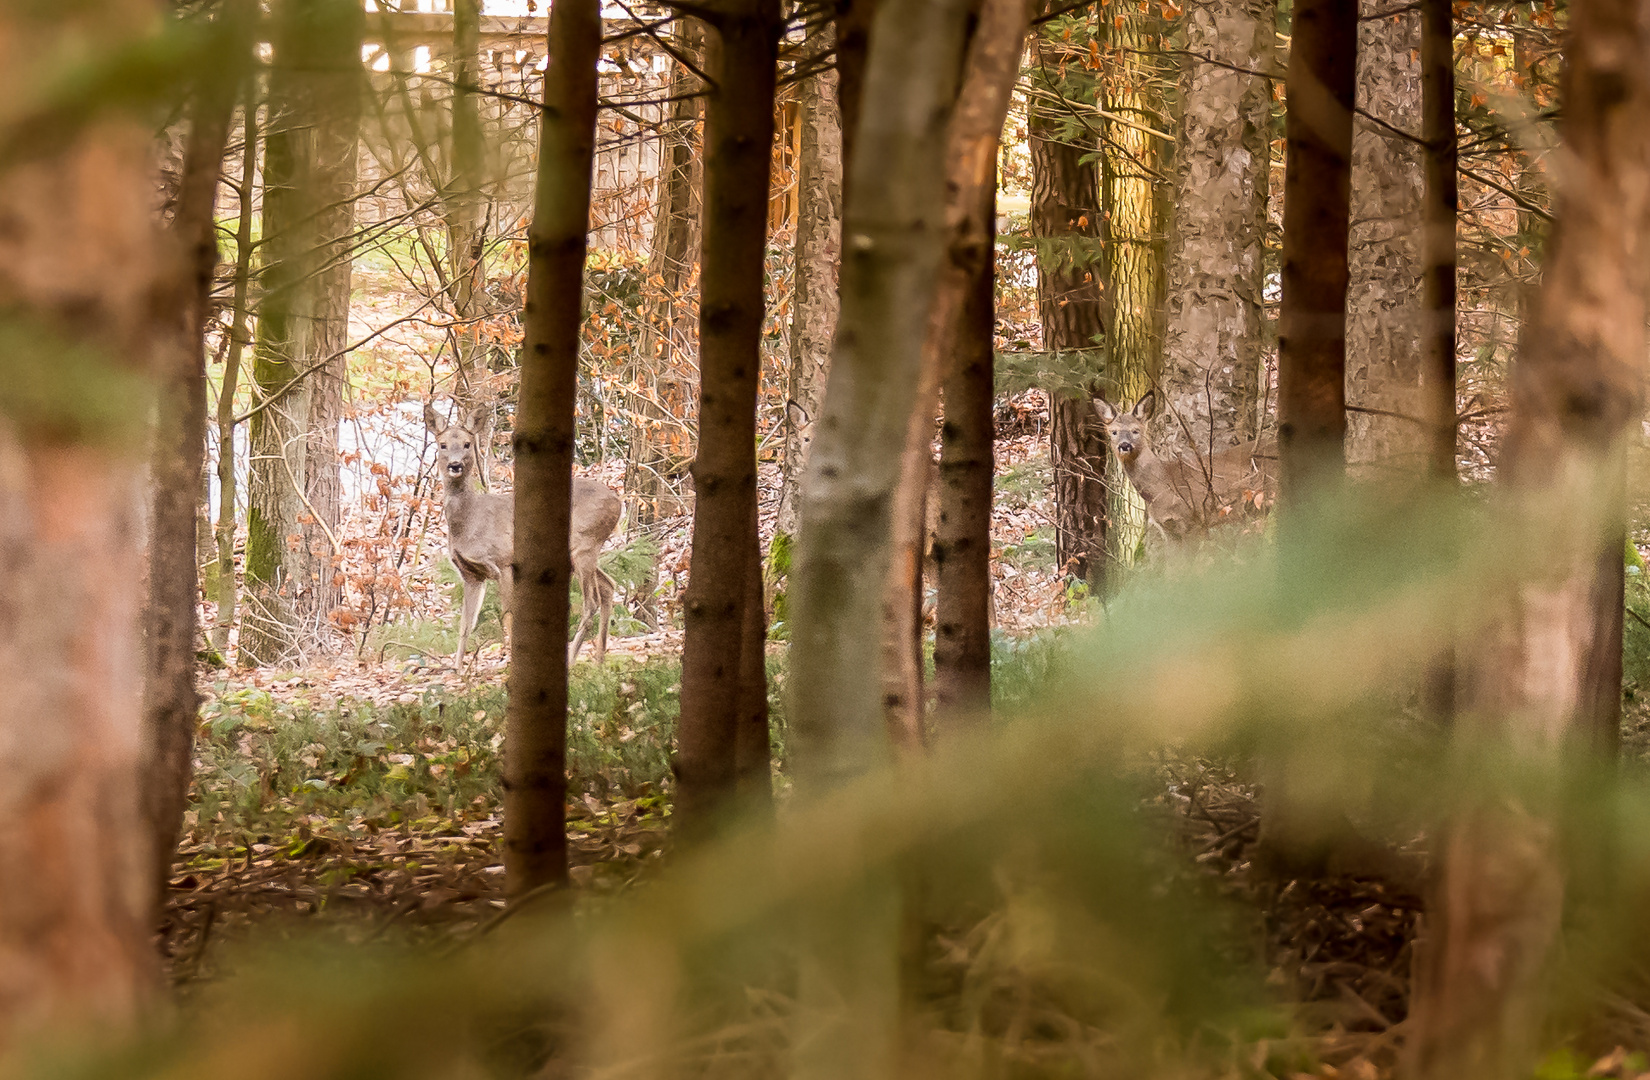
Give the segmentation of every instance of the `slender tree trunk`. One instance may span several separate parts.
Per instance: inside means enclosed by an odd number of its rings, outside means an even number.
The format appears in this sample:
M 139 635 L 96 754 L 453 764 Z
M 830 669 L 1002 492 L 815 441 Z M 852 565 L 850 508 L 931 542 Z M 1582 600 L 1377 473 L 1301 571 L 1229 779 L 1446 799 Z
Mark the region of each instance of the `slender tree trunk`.
M 37 1034 L 74 1028 L 116 1038 L 131 1026 L 158 983 L 150 920 L 156 885 L 152 835 L 141 809 L 140 777 L 145 748 L 140 700 L 143 657 L 137 629 L 143 600 L 143 458 L 158 332 L 153 302 L 166 288 L 152 215 L 151 130 L 141 118 L 111 109 L 91 125 L 54 128 L 45 141 L 17 146 L 0 174 L 0 271 L 0 348 L 7 372 L 0 382 L 0 734 L 0 984 L 0 1073 L 23 1075 L 23 1048 Z M 39 88 L 60 77 L 65 49 L 112 55 L 142 47 L 161 10 L 141 0 L 107 0 L 81 8 L 74 20 L 36 17 L 15 6 L 0 7 L 0 129 L 16 135 L 38 118 Z
M 156 866 L 153 900 L 156 922 L 165 896 L 192 771 L 193 740 L 199 704 L 195 684 L 198 592 L 197 511 L 205 454 L 207 399 L 204 336 L 218 252 L 215 230 L 215 203 L 223 156 L 234 111 L 237 70 L 229 65 L 202 78 L 195 91 L 172 232 L 184 255 L 184 273 L 170 297 L 174 304 L 160 342 L 162 378 L 152 461 L 144 711 L 143 809 L 151 833 Z M 250 24 L 245 3 L 233 3 L 225 11 L 224 49 L 232 55 L 245 48 L 244 31 Z
M 571 511 L 577 381 L 598 93 L 601 17 L 598 0 L 561 0 L 551 11 L 547 45 L 551 60 L 546 70 L 533 221 L 530 232 L 522 372 L 515 430 L 514 594 L 505 775 L 505 831 L 507 891 L 517 901 L 540 887 L 566 881 L 566 737 Z
M 1422 123 L 1424 175 L 1420 376 L 1421 414 L 1428 424 L 1427 472 L 1436 484 L 1445 487 L 1458 486 L 1457 438 L 1456 319 L 1457 283 L 1458 149 L 1455 112 L 1454 39 L 1451 0 L 1424 0 L 1421 9 L 1422 31 L 1421 43 Z M 1427 709 L 1446 723 L 1454 714 L 1456 687 L 1454 652 L 1446 649 L 1428 671 L 1424 692 Z
M 1613 754 L 1619 722 L 1625 448 L 1641 413 L 1646 345 L 1646 290 L 1650 283 L 1650 126 L 1650 12 L 1642 0 L 1588 0 L 1571 6 L 1562 127 L 1568 165 L 1559 175 L 1555 221 L 1535 317 L 1513 374 L 1513 419 L 1504 445 L 1500 475 L 1507 514 L 1527 526 L 1536 556 L 1505 602 L 1495 631 L 1484 644 L 1470 709 L 1458 723 L 1480 746 L 1486 737 L 1557 760 L 1562 750 Z M 1527 1074 L 1545 1003 L 1548 964 L 1563 917 L 1565 859 L 1559 848 L 1559 824 L 1523 790 L 1489 790 L 1461 809 L 1444 838 L 1437 891 L 1418 977 L 1412 1064 L 1420 1077 L 1485 1078 Z
M 791 368 L 788 394 L 812 420 L 820 415 L 839 308 L 837 269 L 841 253 L 843 138 L 837 95 L 838 79 L 835 70 L 826 70 L 803 82 L 799 87 L 800 143 L 798 154 L 798 217 L 795 246 L 795 273 L 791 325 Z M 778 530 L 790 537 L 796 532 L 801 500 L 801 484 L 804 465 L 800 432 L 790 424 L 786 433 L 783 477 L 778 516 Z M 835 38 L 829 25 L 809 35 L 809 52 L 829 49 Z
M 1318 486 L 1344 473 L 1346 324 L 1352 125 L 1358 25 L 1356 4 L 1350 0 L 1307 0 L 1296 8 L 1288 74 L 1282 287 L 1279 353 L 1280 468 L 1281 492 L 1287 509 L 1300 506 Z
M 925 740 L 925 703 L 922 618 L 924 553 L 929 536 L 927 506 L 934 470 L 932 443 L 941 382 L 956 363 L 959 318 L 980 274 L 991 275 L 994 223 L 990 215 L 995 187 L 997 152 L 1014 80 L 1018 72 L 1028 17 L 1024 0 L 986 0 L 979 12 L 948 133 L 946 197 L 948 252 L 932 296 L 915 408 L 908 424 L 898 487 L 892 505 L 891 568 L 883 610 L 883 699 L 886 726 L 895 745 L 908 752 L 920 750 Z
M 255 75 L 247 81 L 245 102 L 243 106 L 243 152 L 236 237 L 236 259 L 231 324 L 228 330 L 229 340 L 217 406 L 219 515 L 215 530 L 220 570 L 214 584 L 217 612 L 212 632 L 212 643 L 220 654 L 227 654 L 229 634 L 236 621 L 238 591 L 234 571 L 237 496 L 235 430 L 235 400 L 243 353 L 249 341 L 248 310 L 253 244 L 253 195 L 258 163 L 258 89 Z
M 1424 149 L 1414 138 L 1422 129 L 1421 15 L 1414 9 L 1385 14 L 1394 6 L 1378 0 L 1361 0 L 1355 103 L 1365 114 L 1354 118 L 1347 318 L 1347 459 L 1355 474 L 1410 487 L 1428 471 L 1427 440 L 1415 438 L 1427 421 L 1420 393 L 1422 340 Z
M 941 430 L 939 513 L 933 553 L 937 584 L 934 672 L 937 713 L 942 724 L 979 721 L 987 716 L 990 703 L 992 584 L 990 569 L 990 535 L 994 470 L 994 360 L 995 292 L 994 258 L 988 258 L 975 270 L 960 316 L 954 361 L 943 385 L 944 419 Z M 995 191 L 988 192 L 980 211 L 989 228 L 995 225 Z
M 1167 314 L 1162 383 L 1162 447 L 1207 455 L 1256 436 L 1264 339 L 1264 247 L 1269 183 L 1271 112 L 1270 81 L 1258 74 L 1272 65 L 1276 24 L 1274 0 L 1222 0 L 1187 8 L 1185 63 L 1179 80 L 1183 112 L 1177 134 L 1174 180 L 1175 221 L 1169 233 Z
M 264 260 L 253 376 L 264 402 L 251 419 L 248 536 L 245 564 L 248 610 L 243 612 L 240 655 L 247 663 L 276 664 L 316 637 L 339 600 L 334 551 L 341 486 L 337 453 L 337 426 L 341 420 L 350 286 L 354 188 L 362 74 L 358 56 L 364 13 L 346 0 L 289 0 L 279 11 L 265 153 Z M 281 60 L 303 57 L 303 66 Z
M 695 495 L 692 574 L 684 599 L 682 706 L 678 729 L 675 813 L 679 829 L 689 837 L 709 835 L 716 818 L 730 808 L 737 789 L 737 748 L 740 718 L 755 710 L 755 681 L 746 639 L 752 573 L 760 574 L 760 548 L 756 528 L 756 410 L 760 377 L 764 263 L 780 11 L 776 0 L 731 0 L 718 10 L 709 44 L 715 88 L 706 103 L 706 153 L 701 291 L 699 437 L 694 471 Z
M 1104 223 L 1096 164 L 1083 160 L 1097 149 L 1063 130 L 1062 120 L 1045 101 L 1033 101 L 1029 125 L 1033 182 L 1031 222 L 1033 236 L 1064 239 L 1072 249 L 1050 253 L 1038 259 L 1038 305 L 1045 351 L 1067 353 L 1067 363 L 1078 366 L 1087 379 L 1097 384 L 1102 376 L 1105 303 L 1100 284 L 1099 264 L 1106 254 L 1095 251 Z M 1105 451 L 1101 427 L 1092 417 L 1087 394 L 1072 396 L 1051 394 L 1050 449 L 1054 473 L 1057 561 L 1060 571 L 1089 581 L 1097 590 L 1104 589 L 1106 520 Z M 1039 50 L 1048 48 L 1039 37 Z

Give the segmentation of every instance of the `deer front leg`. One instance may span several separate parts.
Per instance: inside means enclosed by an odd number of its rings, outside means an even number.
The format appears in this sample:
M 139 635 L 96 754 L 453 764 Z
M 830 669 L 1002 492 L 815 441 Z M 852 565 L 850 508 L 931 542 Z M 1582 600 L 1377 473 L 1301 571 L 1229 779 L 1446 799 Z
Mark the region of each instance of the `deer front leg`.
M 464 672 L 468 637 L 478 620 L 481 606 L 485 592 L 486 579 L 473 579 L 467 575 L 461 574 L 462 596 L 457 653 L 455 659 L 455 669 L 462 676 Z
M 509 654 L 513 659 L 513 621 L 512 608 L 513 586 L 513 566 L 507 564 L 501 568 L 498 581 L 506 646 Z

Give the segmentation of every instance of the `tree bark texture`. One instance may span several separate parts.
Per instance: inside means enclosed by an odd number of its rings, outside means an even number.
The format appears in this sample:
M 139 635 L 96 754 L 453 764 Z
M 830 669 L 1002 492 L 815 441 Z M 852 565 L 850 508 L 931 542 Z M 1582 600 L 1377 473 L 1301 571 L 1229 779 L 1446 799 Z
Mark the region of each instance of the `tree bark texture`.
M 1186 9 L 1186 57 L 1179 81 L 1183 113 L 1177 133 L 1174 178 L 1175 219 L 1168 238 L 1166 326 L 1161 384 L 1162 435 L 1156 441 L 1172 451 L 1195 451 L 1207 458 L 1221 449 L 1256 437 L 1260 419 L 1264 308 L 1264 252 L 1270 163 L 1271 97 L 1269 80 L 1255 74 L 1272 67 L 1276 21 L 1274 0 L 1220 0 Z
M 158 337 L 159 398 L 151 466 L 151 500 L 145 645 L 143 811 L 151 831 L 156 862 L 154 904 L 157 924 L 188 795 L 199 702 L 195 681 L 199 568 L 197 526 L 205 452 L 207 401 L 204 336 L 218 257 L 215 223 L 216 194 L 236 98 L 236 69 L 206 71 L 195 88 L 172 235 L 183 256 L 177 281 L 168 294 L 167 320 Z M 249 12 L 238 2 L 224 10 L 223 52 L 249 54 Z
M 641 419 L 631 433 L 625 480 L 632 531 L 647 530 L 679 512 L 680 504 L 674 489 L 682 465 L 692 456 L 680 417 L 688 417 L 691 408 L 690 373 L 696 364 L 697 308 L 692 295 L 698 249 L 702 165 L 698 124 L 702 106 L 700 81 L 684 63 L 677 62 L 671 81 L 671 121 L 664 137 L 648 272 L 648 311 L 635 378 L 652 392 L 635 395 L 632 409 Z M 676 49 L 697 62 L 704 56 L 704 26 L 696 20 L 685 17 L 677 22 Z M 658 566 L 652 564 L 634 615 L 653 631 L 660 627 L 657 603 Z
M 1102 377 L 1106 303 L 1101 287 L 1104 252 L 1097 249 L 1104 223 L 1096 164 L 1082 160 L 1098 148 L 1064 129 L 1062 120 L 1045 101 L 1032 101 L 1029 124 L 1033 187 L 1030 218 L 1033 236 L 1079 241 L 1063 252 L 1052 250 L 1038 259 L 1038 305 L 1045 351 L 1069 354 L 1097 384 Z M 1074 397 L 1052 394 L 1050 448 L 1054 475 L 1057 563 L 1062 572 L 1100 584 L 1105 579 L 1106 493 L 1106 454 L 1101 426 L 1093 421 L 1087 393 Z
M 837 95 L 838 77 L 834 70 L 825 70 L 804 81 L 798 88 L 800 143 L 798 154 L 798 216 L 795 246 L 795 278 L 792 301 L 789 399 L 799 404 L 810 419 L 819 417 L 839 310 L 838 267 L 841 254 L 843 135 Z M 804 462 L 800 434 L 793 425 L 786 426 L 784 468 L 778 515 L 778 530 L 794 536 L 799 516 Z M 809 52 L 829 49 L 834 39 L 831 27 L 825 26 L 809 35 Z
M 764 266 L 780 9 L 775 0 L 730 0 L 716 12 L 710 37 L 710 71 L 717 84 L 706 102 L 706 144 L 700 334 L 699 441 L 693 472 L 695 492 L 691 578 L 684 596 L 682 704 L 677 737 L 675 816 L 685 837 L 708 835 L 718 817 L 732 808 L 738 785 L 738 734 L 741 718 L 756 706 L 746 652 L 750 577 L 758 574 L 756 597 L 760 599 L 760 544 L 756 529 L 756 412 L 761 370 Z
M 243 106 L 243 146 L 231 322 L 227 332 L 229 339 L 216 409 L 216 425 L 218 441 L 217 479 L 220 505 L 215 530 L 219 569 L 213 583 L 217 609 L 211 633 L 212 646 L 222 655 L 227 655 L 230 632 L 236 621 L 238 590 L 234 570 L 237 497 L 235 427 L 235 398 L 245 348 L 249 341 L 249 297 L 253 248 L 253 186 L 257 175 L 259 138 L 257 81 L 255 76 L 247 81 Z
M 945 200 L 946 122 L 961 65 L 967 0 L 884 0 L 874 39 L 889 44 L 874 51 L 866 71 L 865 97 L 903 106 L 866 112 L 846 192 L 841 313 L 826 398 L 817 426 L 804 485 L 801 540 L 792 580 L 794 611 L 790 716 L 800 786 L 824 790 L 887 759 L 878 680 L 865 677 L 878 669 L 880 609 L 890 561 L 890 512 L 920 377 L 930 300 L 946 246 Z
M 882 618 L 883 661 L 881 670 L 885 721 L 893 744 L 908 753 L 922 749 L 926 733 L 922 614 L 924 559 L 929 537 L 928 506 L 934 473 L 932 444 L 941 383 L 956 361 L 960 315 L 981 274 L 990 277 L 994 250 L 994 198 L 997 155 L 1010 95 L 1023 51 L 1028 14 L 1024 0 L 984 0 L 972 35 L 947 136 L 945 214 L 948 248 L 931 299 L 915 408 L 911 414 L 891 516 L 891 566 Z
M 1646 343 L 1646 290 L 1650 283 L 1650 54 L 1650 8 L 1641 0 L 1589 0 L 1571 7 L 1561 127 L 1567 166 L 1557 174 L 1555 219 L 1541 291 L 1513 376 L 1513 414 L 1499 473 L 1506 511 L 1530 528 L 1531 571 L 1511 588 L 1493 633 L 1485 637 L 1469 704 L 1456 729 L 1556 758 L 1560 748 L 1613 755 L 1619 728 L 1625 446 L 1641 414 Z M 1412 1052 L 1418 1076 L 1488 1077 L 1526 1073 L 1542 1013 L 1547 965 L 1562 922 L 1565 864 L 1556 821 L 1517 792 L 1491 792 L 1460 810 L 1444 839 L 1438 887 L 1418 985 L 1421 993 Z
M 992 582 L 990 570 L 990 535 L 994 470 L 994 397 L 995 259 L 987 259 L 976 269 L 959 320 L 954 360 L 942 386 L 944 409 L 939 470 L 939 515 L 933 550 L 937 590 L 934 661 L 936 712 L 942 728 L 984 720 L 990 705 Z M 982 209 L 990 226 L 995 224 L 994 190 Z
M 364 13 L 344 0 L 288 0 L 277 12 L 264 171 L 262 298 L 260 304 L 252 374 L 263 400 L 251 419 L 248 525 L 240 658 L 246 663 L 275 664 L 321 636 L 329 615 L 340 603 L 335 550 L 341 488 L 336 433 L 341 418 L 350 293 L 353 210 L 362 77 L 359 56 Z
M 64 49 L 119 52 L 142 47 L 162 12 L 141 0 L 106 0 L 81 9 L 73 20 L 35 17 L 12 5 L 0 10 L 0 129 L 12 136 L 0 191 L 0 354 L 6 357 L 0 388 L 0 772 L 0 1072 L 21 1072 L 27 1042 L 47 1030 L 82 1029 L 113 1036 L 134 1022 L 159 981 L 149 922 L 156 887 L 153 839 L 141 810 L 139 779 L 144 753 L 141 704 L 144 513 L 143 461 L 159 333 L 154 304 L 167 285 L 152 215 L 151 128 L 145 119 L 112 108 L 87 125 L 51 130 L 49 143 L 26 136 L 40 88 L 61 77 Z
M 1425 408 L 1420 394 L 1422 337 L 1424 148 L 1414 139 L 1422 130 L 1421 15 L 1416 9 L 1374 17 L 1392 6 L 1378 0 L 1361 0 L 1356 86 L 1356 106 L 1366 114 L 1355 116 L 1353 136 L 1347 318 L 1347 460 L 1353 474 L 1373 479 L 1412 482 L 1426 473 Z
M 566 737 L 571 514 L 577 380 L 597 108 L 601 23 L 599 0 L 563 0 L 551 10 L 533 223 L 530 228 L 522 372 L 515 428 L 514 590 L 505 772 L 505 861 L 507 892 L 518 901 L 539 887 L 566 882 Z
M 1350 182 L 1358 13 L 1353 0 L 1307 0 L 1296 8 L 1288 72 L 1282 287 L 1279 329 L 1280 492 L 1287 506 L 1299 505 L 1317 487 L 1344 472 L 1346 327 Z

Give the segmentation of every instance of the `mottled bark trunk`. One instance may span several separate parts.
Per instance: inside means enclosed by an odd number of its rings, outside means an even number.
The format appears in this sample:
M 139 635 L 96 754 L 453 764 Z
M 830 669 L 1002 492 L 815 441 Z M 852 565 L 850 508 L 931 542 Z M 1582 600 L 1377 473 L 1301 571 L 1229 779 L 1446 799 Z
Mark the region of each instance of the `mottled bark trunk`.
M 1625 447 L 1641 414 L 1646 346 L 1646 290 L 1650 283 L 1650 51 L 1650 8 L 1641 0 L 1587 0 L 1572 6 L 1563 96 L 1566 167 L 1557 177 L 1556 221 L 1535 315 L 1513 374 L 1513 416 L 1499 474 L 1506 513 L 1530 529 L 1528 574 L 1503 600 L 1494 629 L 1484 642 L 1472 699 L 1459 724 L 1480 746 L 1487 737 L 1558 763 L 1561 750 L 1613 754 L 1618 729 Z M 1460 810 L 1443 841 L 1438 889 L 1420 969 L 1412 1051 L 1415 1074 L 1425 1077 L 1499 1077 L 1527 1073 L 1546 1002 L 1546 974 L 1563 915 L 1565 865 L 1558 822 L 1517 789 L 1487 790 Z
M 235 399 L 245 347 L 249 342 L 249 293 L 253 247 L 253 194 L 258 162 L 258 90 L 255 78 L 248 81 L 243 112 L 243 146 L 231 322 L 227 332 L 229 339 L 216 409 L 218 448 L 217 479 L 220 505 L 215 534 L 220 571 L 214 582 L 217 611 L 211 633 L 212 644 L 220 653 L 227 655 L 230 631 L 236 623 L 238 591 L 234 570 L 237 495 L 235 429 Z
M 819 417 L 840 304 L 837 269 L 841 253 L 843 136 L 837 98 L 837 74 L 826 70 L 805 81 L 799 88 L 800 142 L 798 154 L 798 217 L 795 247 L 795 271 L 791 323 L 791 365 L 788 395 L 811 418 Z M 804 464 L 800 432 L 788 424 L 785 439 L 784 468 L 777 523 L 780 533 L 796 534 Z M 828 49 L 834 40 L 830 26 L 823 26 L 809 37 L 809 52 Z
M 949 726 L 982 721 L 990 706 L 992 583 L 990 571 L 990 534 L 994 469 L 994 363 L 995 291 L 994 258 L 988 258 L 976 269 L 960 317 L 954 361 L 942 387 L 944 407 L 939 470 L 939 515 L 933 550 L 937 589 L 934 664 L 936 711 L 940 724 Z M 995 192 L 981 209 L 989 228 L 995 224 Z
M 1287 509 L 1301 505 L 1322 482 L 1330 482 L 1344 472 L 1346 327 L 1350 181 L 1355 73 L 1358 27 L 1356 6 L 1349 0 L 1308 0 L 1296 8 L 1289 67 L 1279 355 L 1280 469 L 1281 493 Z
M 1027 21 L 1025 0 L 987 0 L 980 8 L 949 127 L 946 161 L 946 219 L 949 246 L 931 300 L 915 406 L 908 425 L 898 484 L 891 509 L 891 567 L 882 617 L 883 662 L 881 671 L 886 726 L 895 745 L 908 753 L 922 749 L 926 736 L 922 614 L 924 557 L 929 536 L 927 502 L 932 497 L 934 420 L 942 381 L 955 363 L 959 319 L 972 287 L 993 261 L 993 200 L 998 146 L 1014 79 L 1018 73 Z
M 533 221 L 530 231 L 521 379 L 515 429 L 514 580 L 505 780 L 505 856 L 507 892 L 519 901 L 538 888 L 566 881 L 566 740 L 571 511 L 577 381 L 598 93 L 601 18 L 598 0 L 562 0 L 552 8 L 547 45 L 551 61 L 546 71 Z
M 1348 410 L 1346 456 L 1353 476 L 1412 483 L 1427 471 L 1426 409 L 1421 396 L 1423 189 L 1423 148 L 1416 140 L 1422 129 L 1421 14 L 1414 9 L 1374 19 L 1368 17 L 1392 7 L 1381 0 L 1361 0 L 1356 89 L 1356 106 L 1370 115 L 1355 117 L 1353 135 L 1346 372 Z
M 756 705 L 747 647 L 760 650 L 760 642 L 747 642 L 747 609 L 752 597 L 750 575 L 760 573 L 760 544 L 756 529 L 756 412 L 761 370 L 764 265 L 780 12 L 777 0 L 730 0 L 717 12 L 709 45 L 715 88 L 706 101 L 706 152 L 701 292 L 699 429 L 698 452 L 693 468 L 695 493 L 692 571 L 684 602 L 682 701 L 677 740 L 675 818 L 684 837 L 708 836 L 737 795 L 739 722 Z M 754 596 L 760 604 L 759 576 Z
M 248 537 L 245 565 L 247 610 L 243 612 L 240 656 L 246 663 L 275 664 L 323 635 L 327 617 L 339 604 L 335 546 L 341 485 L 337 455 L 337 427 L 341 418 L 350 287 L 353 205 L 361 87 L 359 48 L 364 13 L 343 0 L 292 0 L 278 13 L 264 172 L 262 297 L 252 373 L 264 402 L 251 419 Z M 281 56 L 305 58 L 302 66 L 280 62 Z
M 960 69 L 967 0 L 886 0 L 877 22 L 878 47 L 866 69 L 866 99 L 903 102 L 903 108 L 866 111 L 860 133 L 862 154 L 852 163 L 845 204 L 842 307 L 826 398 L 817 429 L 803 493 L 802 532 L 792 582 L 794 624 L 790 716 L 799 785 L 819 792 L 887 758 L 878 681 L 865 675 L 878 669 L 880 611 L 890 563 L 890 512 L 918 387 L 929 307 L 945 248 L 945 122 Z
M 151 498 L 145 646 L 143 806 L 156 860 L 153 902 L 156 922 L 165 896 L 192 771 L 192 749 L 199 702 L 195 686 L 198 580 L 197 524 L 205 455 L 207 400 L 204 337 L 218 254 L 215 226 L 216 193 L 235 102 L 235 70 L 209 74 L 196 86 L 172 233 L 183 254 L 183 272 L 167 299 L 171 300 L 158 351 L 161 380 L 151 470 Z M 251 25 L 246 3 L 234 3 L 224 9 L 224 49 L 232 55 L 248 50 L 243 31 Z
M 0 1073 L 22 1075 L 25 1045 L 37 1035 L 77 1030 L 117 1038 L 128 1030 L 159 982 L 149 923 L 156 884 L 153 838 L 141 811 L 142 711 L 143 452 L 153 388 L 148 378 L 157 344 L 154 301 L 164 290 L 152 216 L 151 131 L 142 119 L 111 110 L 91 126 L 59 126 L 8 158 L 0 183 L 0 339 L 6 370 L 0 391 L 0 751 Z M 141 48 L 162 12 L 141 0 L 106 0 L 81 8 L 74 20 L 34 17 L 11 5 L 0 10 L 0 131 L 28 132 L 41 87 L 60 77 L 63 50 L 88 49 L 107 56 Z
M 1069 397 L 1052 395 L 1050 446 L 1054 475 L 1057 557 L 1060 572 L 1086 579 L 1098 589 L 1105 581 L 1106 494 L 1103 431 L 1093 419 L 1087 396 Z M 1097 167 L 1082 159 L 1096 149 L 1063 135 L 1061 118 L 1034 101 L 1029 122 L 1033 184 L 1030 226 L 1035 237 L 1097 240 L 1103 227 Z M 1065 353 L 1098 386 L 1104 367 L 1105 302 L 1092 243 L 1038 259 L 1038 305 L 1045 351 Z
M 1258 426 L 1263 343 L 1264 244 L 1269 183 L 1271 106 L 1270 81 L 1254 73 L 1271 68 L 1276 26 L 1274 0 L 1219 0 L 1187 9 L 1186 57 L 1179 81 L 1182 105 L 1174 175 L 1175 217 L 1168 239 L 1166 332 L 1163 357 L 1161 446 L 1175 451 L 1194 450 L 1203 456 L 1254 437 Z

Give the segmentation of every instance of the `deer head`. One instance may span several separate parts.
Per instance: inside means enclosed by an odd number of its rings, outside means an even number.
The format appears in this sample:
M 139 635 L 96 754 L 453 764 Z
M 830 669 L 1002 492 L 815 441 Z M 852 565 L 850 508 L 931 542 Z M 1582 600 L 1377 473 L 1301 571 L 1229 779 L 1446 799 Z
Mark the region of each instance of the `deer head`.
M 437 444 L 437 468 L 449 484 L 460 484 L 477 472 L 479 438 L 478 433 L 486 419 L 486 410 L 483 406 L 472 410 L 468 416 L 457 417 L 451 422 L 444 421 L 430 405 L 426 404 L 424 414 L 426 425 L 434 436 Z
M 1155 391 L 1149 391 L 1130 409 L 1123 412 L 1102 398 L 1095 398 L 1093 407 L 1105 426 L 1108 440 L 1120 462 L 1127 468 L 1136 462 L 1142 453 L 1148 450 L 1146 425 L 1155 412 Z

